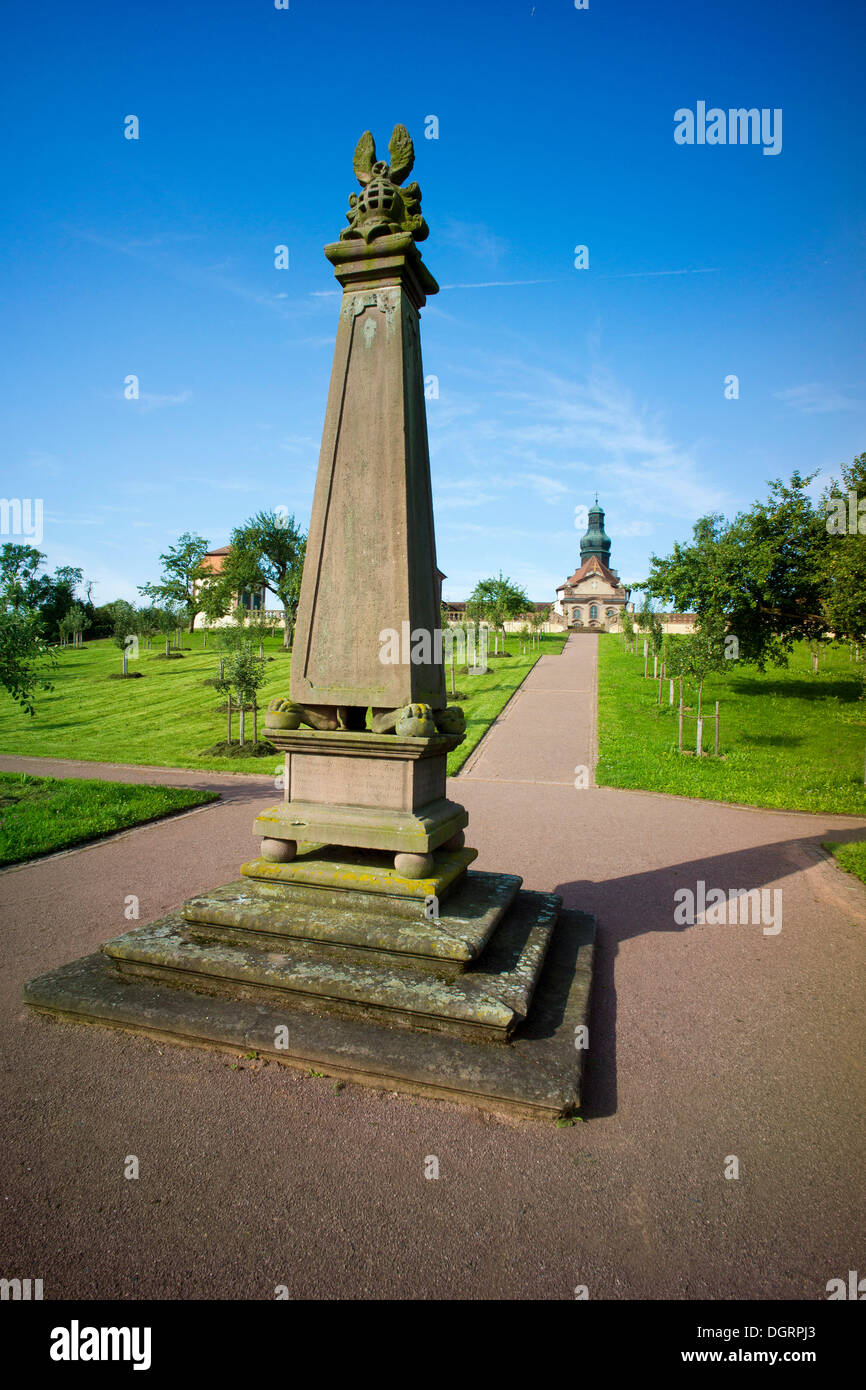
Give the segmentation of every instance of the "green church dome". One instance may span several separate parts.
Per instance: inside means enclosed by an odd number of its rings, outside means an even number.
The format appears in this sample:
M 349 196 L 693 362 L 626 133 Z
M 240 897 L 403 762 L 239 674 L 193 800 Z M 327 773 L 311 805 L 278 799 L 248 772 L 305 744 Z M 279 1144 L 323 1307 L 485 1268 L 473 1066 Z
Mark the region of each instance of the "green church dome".
M 596 497 L 595 505 L 588 512 L 588 528 L 581 539 L 580 548 L 581 565 L 594 556 L 608 567 L 611 547 L 611 541 L 604 529 L 604 511 L 599 505 Z

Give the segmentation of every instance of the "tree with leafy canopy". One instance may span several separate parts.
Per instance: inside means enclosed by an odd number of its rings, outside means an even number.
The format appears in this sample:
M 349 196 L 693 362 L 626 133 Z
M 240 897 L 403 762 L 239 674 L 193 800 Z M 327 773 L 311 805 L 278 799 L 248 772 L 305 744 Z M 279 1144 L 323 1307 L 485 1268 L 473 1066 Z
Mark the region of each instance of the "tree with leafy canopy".
M 42 593 L 41 580 L 38 572 L 45 558 L 35 547 L 13 543 L 5 543 L 0 550 L 0 601 L 4 609 L 15 611 L 38 610 Z
M 203 561 L 209 542 L 200 536 L 185 532 L 160 558 L 162 565 L 162 580 L 158 583 L 148 583 L 139 587 L 140 593 L 161 603 L 176 606 L 183 611 L 189 632 L 193 633 L 196 616 L 202 609 L 197 588 L 209 578 L 209 572 L 203 568 Z
M 14 611 L 37 611 L 41 620 L 44 634 L 54 634 L 75 601 L 75 592 L 83 577 L 82 569 L 69 566 L 60 567 L 51 575 L 41 572 L 46 556 L 33 546 L 7 542 L 0 549 L 0 604 Z
M 239 596 L 246 590 L 265 588 L 276 595 L 283 609 L 284 621 L 284 648 L 291 646 L 300 592 L 307 539 L 292 516 L 277 511 L 261 511 L 232 532 L 228 556 L 222 573 L 230 590 Z
M 827 537 L 820 577 L 822 594 L 821 607 L 828 629 L 838 641 L 861 645 L 866 641 L 866 517 L 849 516 L 849 493 L 855 493 L 855 509 L 866 496 L 866 453 L 861 453 L 851 464 L 841 466 L 842 487 L 835 480 L 822 494 L 821 503 Z M 850 528 L 852 524 L 857 527 L 853 534 Z
M 794 472 L 788 485 L 778 478 L 770 483 L 770 496 L 729 521 L 716 513 L 697 520 L 690 544 L 677 543 L 668 558 L 651 557 L 650 579 L 635 587 L 656 598 L 671 602 L 678 611 L 694 611 L 699 619 L 725 620 L 729 632 L 737 636 L 740 658 L 763 669 L 767 662 L 784 665 L 795 642 L 818 639 L 827 630 L 822 601 L 825 597 L 827 532 L 825 517 L 807 492 L 816 475 L 804 475 Z
M 529 609 L 529 600 L 524 590 L 500 572 L 499 576 L 480 581 L 476 585 L 466 605 L 466 615 L 475 625 L 485 622 L 496 632 L 503 629 L 504 621 L 518 617 Z

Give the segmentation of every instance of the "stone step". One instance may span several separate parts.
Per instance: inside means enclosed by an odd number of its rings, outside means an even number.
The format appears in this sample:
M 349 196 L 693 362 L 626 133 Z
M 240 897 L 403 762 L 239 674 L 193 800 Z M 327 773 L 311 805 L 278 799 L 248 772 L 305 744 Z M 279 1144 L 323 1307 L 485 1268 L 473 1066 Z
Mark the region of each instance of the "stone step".
M 365 894 L 361 891 L 316 889 L 301 883 L 272 883 L 243 879 L 188 900 L 181 909 L 188 935 L 199 940 L 211 940 L 336 959 L 356 964 L 428 970 L 449 979 L 465 971 L 479 956 L 522 886 L 519 876 L 472 872 L 465 874 L 434 920 L 425 915 L 424 900 Z
M 561 904 L 557 895 L 520 892 L 476 964 L 452 982 L 440 980 L 428 972 L 377 968 L 348 961 L 197 940 L 189 935 L 185 919 L 176 913 L 105 943 L 102 950 L 123 978 L 145 977 L 200 992 L 249 999 L 292 1001 L 292 1005 L 381 1020 L 423 1030 L 444 1031 L 456 1035 L 505 1041 L 527 1014 Z
M 589 1022 L 595 926 L 592 918 L 573 911 L 562 910 L 527 1019 L 506 1046 L 491 1046 L 479 1041 L 283 1006 L 285 1001 L 261 1002 L 200 994 L 151 981 L 123 979 L 99 951 L 30 981 L 24 988 L 24 1001 L 35 1010 L 66 1021 L 99 1024 L 144 1034 L 160 1042 L 210 1047 L 235 1055 L 253 1050 L 266 1059 L 373 1087 L 463 1102 L 499 1113 L 544 1119 L 571 1113 L 580 1103 L 585 1049 L 574 1046 L 578 1030 Z

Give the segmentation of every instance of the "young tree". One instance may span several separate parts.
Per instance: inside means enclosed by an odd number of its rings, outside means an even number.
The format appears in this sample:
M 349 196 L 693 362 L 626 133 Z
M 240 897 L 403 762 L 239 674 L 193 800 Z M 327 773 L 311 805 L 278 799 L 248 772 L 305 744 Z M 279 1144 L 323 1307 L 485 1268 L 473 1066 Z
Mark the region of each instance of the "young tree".
M 263 610 L 252 610 L 247 613 L 246 618 L 245 629 L 249 639 L 258 650 L 258 660 L 264 660 L 264 639 L 270 630 L 270 624 Z
M 663 628 L 660 616 L 651 606 L 649 596 L 645 595 L 641 609 L 635 616 L 635 621 L 639 630 L 646 634 L 645 651 L 650 651 L 656 658 L 661 650 L 663 638 Z M 645 658 L 645 675 L 648 674 L 647 662 Z
M 78 601 L 72 605 L 65 619 L 73 638 L 74 647 L 80 647 L 82 643 L 82 636 L 87 619 L 86 607 Z
M 173 636 L 177 628 L 180 614 L 178 609 L 170 603 L 154 609 L 159 632 L 164 638 L 166 658 L 171 655 L 171 645 Z
M 239 595 L 245 590 L 265 587 L 277 596 L 283 608 L 284 622 L 284 648 L 291 647 L 305 557 L 306 538 L 293 517 L 272 511 L 261 511 L 232 532 L 229 552 L 223 574 L 232 591 Z
M 139 592 L 162 603 L 179 606 L 183 613 L 190 633 L 194 630 L 195 619 L 201 608 L 201 600 L 197 591 L 199 586 L 208 580 L 210 573 L 202 568 L 202 562 L 208 547 L 208 541 L 201 537 L 187 532 L 180 536 L 177 542 L 160 556 L 163 565 L 162 578 L 159 583 L 148 583 L 139 587 Z
M 236 699 L 239 711 L 239 745 L 245 746 L 245 712 L 247 707 L 252 706 L 254 714 L 254 743 L 257 742 L 257 692 L 265 677 L 264 666 L 255 653 L 253 643 L 243 637 L 231 650 L 225 665 L 223 681 L 229 700 L 229 742 L 231 742 L 231 696 Z
M 466 604 L 466 616 L 476 625 L 486 621 L 497 633 L 502 628 L 506 619 L 518 617 L 529 609 L 530 605 L 525 591 L 500 573 L 497 577 L 479 581 Z
M 632 650 L 634 646 L 635 634 L 635 626 L 632 614 L 627 605 L 624 604 L 620 611 L 620 618 L 623 640 L 626 650 Z
M 33 696 L 37 688 L 48 692 L 54 688 L 45 670 L 56 664 L 56 656 L 42 636 L 42 621 L 37 611 L 21 608 L 14 610 L 0 606 L 0 684 L 31 717 L 35 712 Z
M 666 673 L 669 679 L 678 681 L 680 700 L 682 702 L 683 690 L 683 682 L 686 671 L 686 664 L 687 638 L 683 636 L 674 636 L 669 634 L 664 637 L 663 652 L 663 659 Z
M 717 617 L 707 617 L 699 621 L 694 633 L 683 639 L 684 647 L 682 659 L 684 672 L 688 674 L 696 684 L 698 696 L 697 717 L 701 719 L 703 685 L 707 675 L 713 672 L 724 673 L 730 667 L 726 657 L 726 623 Z
M 136 637 L 138 624 L 138 616 L 134 605 L 124 600 L 117 600 L 112 604 L 114 620 L 112 637 L 114 644 L 122 651 L 122 672 L 124 676 L 128 675 L 128 658 L 131 646 Z
M 549 605 L 541 608 L 533 608 L 530 614 L 530 626 L 532 630 L 533 638 L 536 645 L 540 644 L 542 627 L 549 620 L 550 610 Z
M 136 615 L 137 623 L 136 630 L 139 636 L 144 642 L 146 650 L 151 648 L 153 638 L 160 630 L 160 612 L 157 607 L 150 605 L 140 609 Z

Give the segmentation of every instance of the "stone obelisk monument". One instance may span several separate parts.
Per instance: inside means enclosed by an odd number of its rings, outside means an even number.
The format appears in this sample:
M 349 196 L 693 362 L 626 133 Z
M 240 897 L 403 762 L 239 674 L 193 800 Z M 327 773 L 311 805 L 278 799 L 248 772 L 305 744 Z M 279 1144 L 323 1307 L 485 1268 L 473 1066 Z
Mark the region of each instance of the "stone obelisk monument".
M 446 708 L 427 432 L 418 311 L 438 288 L 415 244 L 428 235 L 416 182 L 403 186 L 415 160 L 412 142 L 404 126 L 396 126 L 389 145 L 390 164 L 377 160 L 373 136 L 365 132 L 355 150 L 354 167 L 362 192 L 350 197 L 349 225 L 338 242 L 324 248 L 343 291 L 292 658 L 290 699 L 273 701 L 267 715 L 267 736 L 286 751 L 286 805 L 259 818 L 264 860 L 290 862 L 300 841 L 325 840 L 348 846 L 393 851 L 395 870 L 408 879 L 436 878 L 433 850 L 462 848 L 466 812 L 445 798 L 446 753 L 462 739 L 464 723 L 460 707 Z M 428 891 L 438 894 L 442 885 L 431 880 Z
M 260 854 L 241 866 L 241 879 L 186 901 L 177 912 L 106 942 L 101 951 L 28 983 L 24 999 L 38 1010 L 262 1055 L 375 1085 L 445 1096 L 530 1115 L 567 1113 L 578 1104 L 592 966 L 594 923 L 582 914 L 564 911 L 556 894 L 524 891 L 519 876 L 472 871 L 477 852 L 465 845 L 466 810 L 446 794 L 446 754 L 464 738 L 463 713 L 446 705 L 418 311 L 438 288 L 416 247 L 427 235 L 417 183 L 405 183 L 414 162 L 412 140 L 399 124 L 389 142 L 389 163 L 377 159 L 372 134 L 361 136 L 353 162 L 361 193 L 350 195 L 349 228 L 325 251 L 343 291 L 287 696 L 270 702 L 266 736 L 285 753 L 285 798 L 255 818 Z

